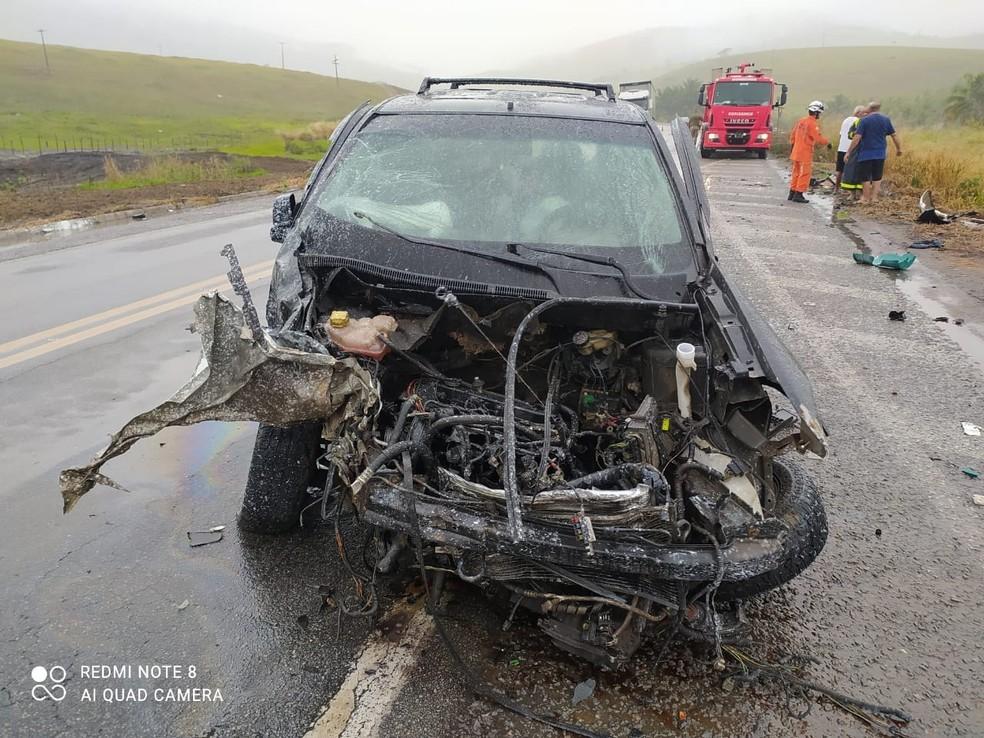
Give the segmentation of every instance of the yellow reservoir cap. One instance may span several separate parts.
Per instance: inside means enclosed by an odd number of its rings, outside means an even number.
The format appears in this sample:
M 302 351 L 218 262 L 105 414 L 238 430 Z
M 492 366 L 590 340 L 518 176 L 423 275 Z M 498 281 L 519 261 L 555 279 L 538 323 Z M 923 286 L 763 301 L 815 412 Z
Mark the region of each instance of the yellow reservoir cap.
M 347 311 L 341 310 L 333 310 L 329 316 L 329 326 L 336 328 L 342 328 L 347 326 L 349 322 L 349 315 Z

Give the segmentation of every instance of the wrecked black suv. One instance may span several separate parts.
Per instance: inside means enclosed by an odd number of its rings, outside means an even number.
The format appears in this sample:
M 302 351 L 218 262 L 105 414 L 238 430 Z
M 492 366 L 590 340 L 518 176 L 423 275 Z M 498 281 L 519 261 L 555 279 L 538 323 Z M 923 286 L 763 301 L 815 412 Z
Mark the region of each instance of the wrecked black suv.
M 313 503 L 351 506 L 376 532 L 373 566 L 383 573 L 406 555 L 443 576 L 446 571 L 540 614 L 540 628 L 561 647 L 610 668 L 628 659 L 649 631 L 666 626 L 719 636 L 726 624 L 716 606 L 770 589 L 796 576 L 814 560 L 826 541 L 826 519 L 816 486 L 799 464 L 777 458 L 791 449 L 823 456 L 826 444 L 809 383 L 782 343 L 721 272 L 711 247 L 708 211 L 691 137 L 679 120 L 672 128 L 677 164 L 651 118 L 603 85 L 523 80 L 426 79 L 418 92 L 357 109 L 341 125 L 299 202 L 286 195 L 275 203 L 272 238 L 280 243 L 263 330 L 241 283 L 245 312 L 217 295 L 204 296 L 195 310 L 205 352 L 197 374 L 172 400 L 130 422 L 91 465 L 62 474 L 67 508 L 102 477 L 99 465 L 162 426 L 216 418 L 260 420 L 240 522 L 247 529 L 270 532 L 292 527 Z

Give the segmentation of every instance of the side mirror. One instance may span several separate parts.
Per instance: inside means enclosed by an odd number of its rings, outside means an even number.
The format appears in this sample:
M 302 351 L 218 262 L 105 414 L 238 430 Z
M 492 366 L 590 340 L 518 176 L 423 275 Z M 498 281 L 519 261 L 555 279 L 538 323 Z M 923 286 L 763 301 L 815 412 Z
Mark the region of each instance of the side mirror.
M 282 243 L 285 239 L 287 231 L 292 227 L 296 210 L 296 203 L 294 194 L 279 195 L 274 201 L 272 209 L 272 226 L 270 232 L 270 236 L 271 240 L 278 243 Z
M 786 84 L 782 84 L 781 87 L 780 98 L 774 107 L 782 107 L 786 105 L 787 101 L 788 91 L 788 87 Z
M 697 102 L 699 106 L 708 107 L 707 94 L 707 84 L 700 85 Z

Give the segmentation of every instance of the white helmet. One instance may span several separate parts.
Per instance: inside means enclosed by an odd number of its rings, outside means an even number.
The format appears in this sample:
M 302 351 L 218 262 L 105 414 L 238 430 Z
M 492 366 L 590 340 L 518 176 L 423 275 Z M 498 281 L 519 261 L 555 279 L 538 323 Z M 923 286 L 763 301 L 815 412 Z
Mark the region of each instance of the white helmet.
M 824 102 L 817 100 L 815 100 L 809 104 L 808 108 L 808 112 L 815 113 L 823 113 L 825 109 Z

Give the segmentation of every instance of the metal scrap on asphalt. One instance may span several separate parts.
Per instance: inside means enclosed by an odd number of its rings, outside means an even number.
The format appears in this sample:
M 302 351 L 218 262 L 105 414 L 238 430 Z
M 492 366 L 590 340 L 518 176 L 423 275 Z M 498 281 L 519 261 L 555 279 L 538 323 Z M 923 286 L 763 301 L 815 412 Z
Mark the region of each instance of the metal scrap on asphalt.
M 580 702 L 590 698 L 594 692 L 596 684 L 596 680 L 593 678 L 588 678 L 575 686 L 572 699 L 572 705 L 576 705 Z

